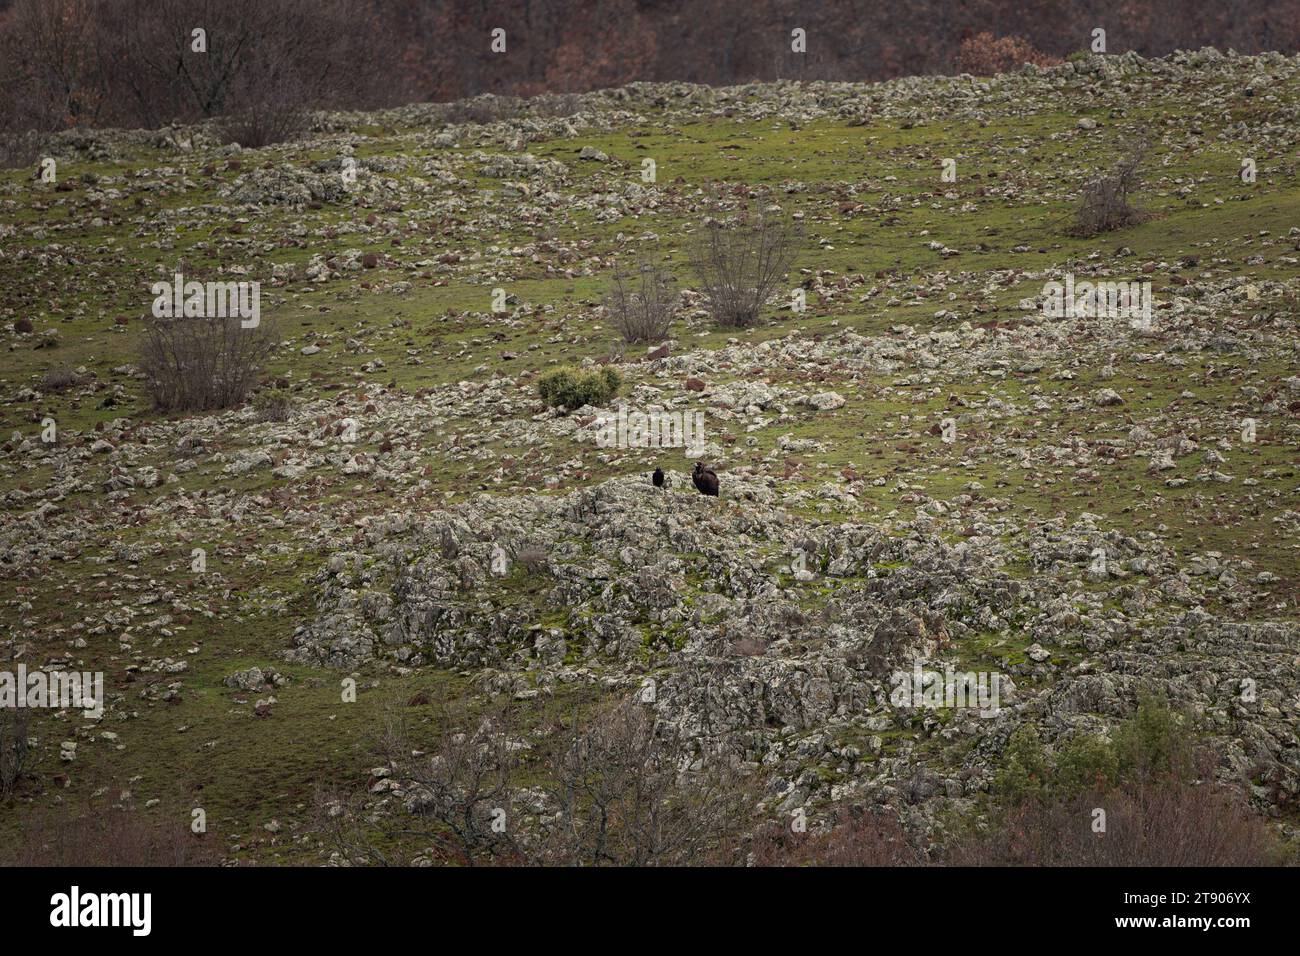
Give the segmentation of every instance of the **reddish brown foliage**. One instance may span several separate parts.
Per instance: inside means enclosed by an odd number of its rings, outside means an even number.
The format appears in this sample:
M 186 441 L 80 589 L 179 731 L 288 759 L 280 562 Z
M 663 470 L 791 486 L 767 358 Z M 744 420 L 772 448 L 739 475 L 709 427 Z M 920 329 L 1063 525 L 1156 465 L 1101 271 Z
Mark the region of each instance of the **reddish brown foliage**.
M 1084 5 L 1064 0 L 890 0 L 873 4 L 836 0 L 801 6 L 785 0 L 667 0 L 653 4 L 631 0 L 449 0 L 0 0 L 0 132 L 82 125 L 158 125 L 253 109 L 271 99 L 294 96 L 293 106 L 369 107 L 421 100 L 449 100 L 490 92 L 509 96 L 587 90 L 645 80 L 678 80 L 726 85 L 757 79 L 874 80 L 903 75 L 961 71 L 989 73 L 1055 60 L 1088 47 L 1094 27 L 1108 27 L 1108 53 L 1134 50 L 1147 57 L 1207 45 L 1247 52 L 1300 49 L 1300 0 L 1106 0 Z M 191 52 L 191 30 L 201 24 L 208 32 L 208 53 Z M 807 52 L 791 51 L 791 30 L 806 30 Z M 491 51 L 492 29 L 506 30 L 506 52 Z
M 213 866 L 219 859 L 209 837 L 199 837 L 190 832 L 186 819 L 168 820 L 147 816 L 140 811 L 116 806 L 93 806 L 77 808 L 65 804 L 32 811 L 24 818 L 21 842 L 9 852 L 0 847 L 0 866 L 32 867 L 105 866 L 121 867 L 142 866 Z
M 908 839 L 896 816 L 885 812 L 859 816 L 821 833 L 794 833 L 789 825 L 768 828 L 755 839 L 748 862 L 756 866 L 912 866 L 925 864 L 924 854 Z
M 983 76 L 1013 71 L 1028 63 L 1041 67 L 1060 62 L 1058 58 L 1051 57 L 1035 49 L 1029 42 L 1018 36 L 996 37 L 986 31 L 961 42 L 955 64 L 960 71 Z
M 1235 792 L 1213 784 L 1168 781 L 1160 784 L 1083 795 L 1068 801 L 1050 804 L 1028 803 L 1010 812 L 1001 826 L 984 837 L 963 841 L 952 848 L 946 861 L 958 865 L 1065 866 L 1174 866 L 1185 867 L 1269 865 L 1278 861 L 1277 844 L 1265 820 L 1255 814 Z M 1098 809 L 1105 812 L 1105 833 L 1094 832 Z

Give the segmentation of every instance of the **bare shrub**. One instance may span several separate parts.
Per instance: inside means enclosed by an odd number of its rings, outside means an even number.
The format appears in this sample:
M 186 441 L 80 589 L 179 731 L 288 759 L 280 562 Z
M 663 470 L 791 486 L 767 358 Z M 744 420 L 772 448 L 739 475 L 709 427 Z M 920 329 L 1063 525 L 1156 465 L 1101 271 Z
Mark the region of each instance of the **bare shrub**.
M 0 131 L 0 169 L 33 166 L 40 157 L 41 149 L 45 138 L 34 131 L 20 132 L 8 132 Z
M 365 794 L 361 792 L 347 792 L 336 789 L 318 788 L 313 797 L 309 827 L 312 833 L 331 851 L 333 859 L 346 865 L 403 866 L 412 864 L 401 844 L 392 845 L 387 839 L 377 838 L 374 828 L 367 824 L 365 806 Z
M 521 115 L 523 101 L 516 97 L 499 96 L 488 93 L 471 99 L 461 100 L 444 105 L 440 111 L 445 124 L 486 124 L 516 118 Z
M 615 272 L 614 286 L 605 303 L 613 325 L 625 341 L 631 343 L 650 343 L 662 341 L 666 337 L 680 297 L 671 287 L 675 279 L 659 267 L 641 262 L 633 273 Z
M 245 107 L 230 115 L 222 118 L 218 125 L 218 136 L 223 144 L 236 143 L 243 148 L 255 149 L 297 139 L 307 126 L 307 118 L 304 112 L 288 103 L 264 100 Z
M 508 730 L 515 721 L 510 710 L 502 706 L 474 719 L 463 708 L 451 712 L 443 700 L 438 707 L 438 733 L 431 745 L 415 746 L 409 721 L 394 708 L 375 743 L 375 753 L 402 788 L 402 805 L 391 812 L 370 813 L 365 792 L 319 790 L 314 798 L 312 830 L 339 861 L 350 865 L 409 866 L 421 859 L 458 866 L 521 863 L 525 859 L 514 838 L 514 828 L 493 825 L 510 806 L 510 780 L 521 764 Z
M 656 723 L 653 709 L 635 700 L 623 702 L 591 720 L 572 720 L 565 745 L 551 762 L 549 792 L 561 817 L 539 843 L 538 860 L 568 865 L 686 865 L 733 847 L 749 822 L 750 788 L 718 759 L 703 761 L 699 769 L 690 769 L 696 759 L 677 738 Z
M 66 364 L 49 368 L 42 376 L 41 385 L 42 390 L 48 392 L 61 392 L 81 384 L 81 377 Z
M 1278 846 L 1266 822 L 1230 789 L 1207 782 L 1165 781 L 1081 794 L 1067 800 L 1049 802 L 1029 801 L 1009 811 L 987 834 L 958 841 L 947 852 L 945 861 L 955 865 L 1068 866 L 1257 866 L 1280 862 Z M 1105 812 L 1105 833 L 1094 832 L 1097 809 Z
M 581 109 L 581 97 L 575 93 L 545 93 L 528 99 L 527 104 L 531 109 L 534 116 L 545 118 L 564 118 L 576 114 Z
M 283 51 L 264 51 L 258 62 L 249 65 L 230 92 L 230 110 L 217 124 L 218 135 L 223 143 L 238 143 L 242 148 L 254 149 L 294 140 L 302 134 L 308 125 L 308 117 L 302 105 L 310 99 L 309 85 L 298 73 L 299 68 Z
M 734 220 L 723 222 L 711 216 L 696 234 L 690 248 L 691 261 L 700 279 L 715 321 L 725 328 L 747 328 L 757 324 L 762 309 L 780 281 L 792 265 L 802 243 L 802 232 L 793 219 L 777 210 L 756 205 L 742 211 Z
M 24 867 L 42 866 L 59 867 L 142 867 L 215 866 L 218 861 L 216 852 L 206 840 L 191 833 L 184 817 L 162 821 L 145 816 L 140 811 L 119 806 L 87 806 L 79 808 L 64 804 L 33 811 L 23 820 L 23 840 L 6 855 L 0 856 L 0 865 Z
M 478 718 L 443 713 L 437 739 L 427 750 L 413 746 L 406 724 L 392 720 L 379 748 L 404 792 L 405 812 L 365 816 L 364 797 L 320 796 L 315 831 L 348 861 L 387 864 L 409 862 L 417 854 L 436 861 L 466 865 L 681 865 L 724 856 L 739 842 L 755 799 L 751 787 L 719 762 L 701 761 L 674 736 L 662 733 L 649 706 L 627 701 L 586 719 L 576 714 L 558 737 L 527 744 L 515 714 L 502 707 Z M 523 775 L 535 785 L 521 801 Z
M 215 318 L 145 319 L 145 335 L 141 346 L 140 367 L 146 378 L 146 386 L 157 407 L 162 410 L 203 411 L 231 407 L 243 401 L 256 383 L 264 364 L 277 347 L 277 337 L 271 323 L 263 322 L 254 328 L 244 329 L 239 318 Z
M 510 779 L 518 764 L 518 755 L 512 744 L 513 713 L 505 707 L 472 721 L 463 713 L 453 714 L 443 705 L 439 721 L 440 733 L 429 751 L 413 758 L 408 729 L 401 720 L 389 720 L 380 749 L 411 788 L 411 814 L 424 825 L 417 832 L 440 859 L 470 866 L 486 858 L 516 858 L 520 855 L 512 828 L 493 825 L 510 804 Z
M 28 751 L 27 735 L 28 727 L 28 717 L 25 708 L 0 708 L 0 800 L 5 799 L 14 792 L 21 778 Z
M 860 814 L 830 829 L 816 833 L 794 833 L 788 823 L 771 824 L 759 831 L 755 838 L 747 861 L 750 865 L 766 867 L 807 866 L 852 867 L 918 866 L 926 863 L 924 852 L 909 840 L 897 817 L 887 810 Z
M 1089 237 L 1142 222 L 1147 218 L 1147 214 L 1130 203 L 1141 185 L 1140 169 L 1148 146 L 1144 143 L 1136 148 L 1109 173 L 1091 181 L 1084 186 L 1082 197 L 1071 231 L 1076 236 Z

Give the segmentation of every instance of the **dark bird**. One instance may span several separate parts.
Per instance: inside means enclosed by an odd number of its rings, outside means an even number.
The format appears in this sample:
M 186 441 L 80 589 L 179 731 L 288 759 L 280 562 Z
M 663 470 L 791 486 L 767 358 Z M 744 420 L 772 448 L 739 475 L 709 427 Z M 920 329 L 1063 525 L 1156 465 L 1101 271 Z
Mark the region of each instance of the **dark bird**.
M 653 485 L 658 488 L 663 488 L 665 485 L 665 474 L 661 468 L 657 467 L 654 472 L 652 477 Z
M 692 480 L 698 491 L 704 495 L 717 497 L 719 493 L 719 480 L 717 474 L 711 469 L 704 468 L 701 462 L 697 462 L 692 473 Z

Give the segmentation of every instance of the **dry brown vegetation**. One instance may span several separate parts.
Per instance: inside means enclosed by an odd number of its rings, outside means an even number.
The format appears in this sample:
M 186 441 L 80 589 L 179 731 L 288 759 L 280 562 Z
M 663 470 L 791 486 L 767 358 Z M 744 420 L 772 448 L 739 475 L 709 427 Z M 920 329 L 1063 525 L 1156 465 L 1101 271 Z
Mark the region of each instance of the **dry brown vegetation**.
M 632 272 L 615 272 L 613 288 L 605 303 L 612 324 L 627 343 L 656 343 L 667 337 L 673 314 L 680 298 L 672 288 L 675 279 L 661 268 L 641 262 Z
M 715 321 L 723 328 L 750 328 L 759 321 L 761 311 L 793 264 L 802 243 L 802 229 L 789 215 L 776 208 L 756 203 L 728 219 L 710 217 L 697 233 L 690 248 L 690 256 Z
M 234 114 L 227 133 L 247 145 L 293 132 L 285 124 L 301 109 L 371 107 L 426 100 L 449 100 L 489 93 L 522 96 L 549 94 L 535 107 L 544 115 L 566 115 L 577 107 L 565 94 L 644 80 L 678 80 L 720 84 L 776 79 L 865 81 L 913 74 L 1017 70 L 1023 62 L 1048 63 L 1085 48 L 1097 23 L 1114 24 L 1109 52 L 1136 51 L 1148 57 L 1211 44 L 1221 49 L 1294 51 L 1300 43 L 1300 1 L 1114 0 L 1082 5 L 1061 0 L 1009 3 L 1004 0 L 900 0 L 870 5 L 837 0 L 793 10 L 785 0 L 676 0 L 651 5 L 630 0 L 451 0 L 0 0 L 0 161 L 29 162 L 37 145 L 24 133 L 94 125 L 145 126 Z M 490 121 L 519 105 L 486 100 L 448 117 L 448 121 Z M 487 24 L 507 31 L 507 52 L 498 55 L 489 48 Z M 194 53 L 191 32 L 199 24 L 207 31 L 207 53 Z M 793 27 L 806 30 L 806 53 L 791 50 Z
M 323 794 L 317 798 L 317 833 L 326 845 L 350 861 L 380 864 L 409 864 L 413 852 L 441 862 L 465 865 L 684 865 L 715 856 L 737 845 L 749 821 L 754 798 L 748 782 L 711 760 L 694 767 L 695 754 L 656 722 L 651 708 L 633 699 L 585 717 L 576 714 L 554 735 L 546 751 L 534 754 L 522 746 L 517 715 L 505 707 L 475 718 L 443 712 L 438 735 L 430 747 L 417 746 L 406 724 L 394 720 L 380 742 L 380 753 L 407 791 L 406 810 L 375 827 L 364 815 L 359 794 Z M 540 781 L 532 792 L 533 806 L 520 805 L 517 776 L 525 770 Z
M 256 384 L 265 362 L 273 353 L 279 341 L 271 323 L 263 323 L 254 328 L 243 328 L 240 318 L 215 318 L 145 319 L 139 366 L 146 377 L 146 385 L 157 407 L 162 410 L 201 411 L 232 407 L 242 402 Z
M 1140 223 L 1147 215 L 1132 202 L 1141 186 L 1141 167 L 1148 147 L 1143 143 L 1125 157 L 1108 173 L 1098 177 L 1085 185 L 1080 205 L 1076 212 L 1072 233 L 1082 237 L 1088 237 Z
M 29 811 L 23 821 L 21 841 L 5 855 L 0 855 L 0 866 L 33 867 L 140 867 L 214 866 L 219 860 L 208 837 L 193 835 L 183 821 L 161 821 L 138 810 L 117 805 L 85 805 L 58 804 Z

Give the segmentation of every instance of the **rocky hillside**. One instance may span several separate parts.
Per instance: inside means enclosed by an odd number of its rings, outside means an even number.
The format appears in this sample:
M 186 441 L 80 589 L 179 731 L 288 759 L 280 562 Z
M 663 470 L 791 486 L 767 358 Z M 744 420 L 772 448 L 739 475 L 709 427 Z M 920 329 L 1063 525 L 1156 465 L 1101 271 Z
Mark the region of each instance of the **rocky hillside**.
M 1300 423 L 1300 179 L 1300 59 L 1200 53 L 1093 58 L 991 78 L 914 78 L 882 84 L 634 85 L 504 112 L 480 99 L 457 124 L 433 106 L 317 117 L 309 138 L 255 151 L 219 145 L 208 127 L 65 133 L 52 144 L 53 182 L 30 170 L 0 171 L 0 497 L 0 655 L 6 666 L 104 671 L 108 700 L 98 721 L 69 710 L 34 715 L 27 771 L 0 815 L 0 843 L 30 815 L 94 800 L 185 827 L 200 808 L 221 858 L 254 863 L 345 861 L 312 820 L 319 786 L 356 796 L 371 820 L 407 813 L 414 785 L 377 761 L 372 744 L 395 710 L 425 739 L 438 731 L 443 701 L 473 713 L 510 700 L 523 714 L 520 747 L 542 746 L 555 718 L 634 698 L 698 762 L 727 761 L 756 785 L 755 813 L 776 820 L 802 809 L 815 828 L 848 806 L 886 808 L 932 839 L 985 812 L 1014 734 L 1031 728 L 1049 750 L 1109 734 L 1151 693 L 1180 710 L 1216 759 L 1207 774 L 1231 783 L 1292 836 L 1300 781 Z M 262 319 L 280 338 L 262 393 L 289 397 L 201 415 L 155 411 L 136 365 L 153 283 L 180 272 L 197 279 L 261 282 Z M 686 253 L 704 218 L 753 197 L 791 213 L 806 236 L 794 267 L 755 329 L 719 330 Z M 623 346 L 602 303 L 615 272 L 644 260 L 672 270 L 683 293 L 666 344 Z M 1143 222 L 1090 240 L 1068 230 L 1084 185 L 1144 140 Z M 601 447 L 596 432 L 616 406 L 705 416 L 702 450 Z M 1153 320 L 1046 314 L 1044 283 L 1149 280 Z M 999 678 L 995 707 L 899 706 L 896 674 L 946 669 Z M 547 409 L 535 379 L 556 365 L 613 365 L 623 387 L 604 408 Z M 699 496 L 688 475 L 697 456 L 719 473 L 720 497 Z

